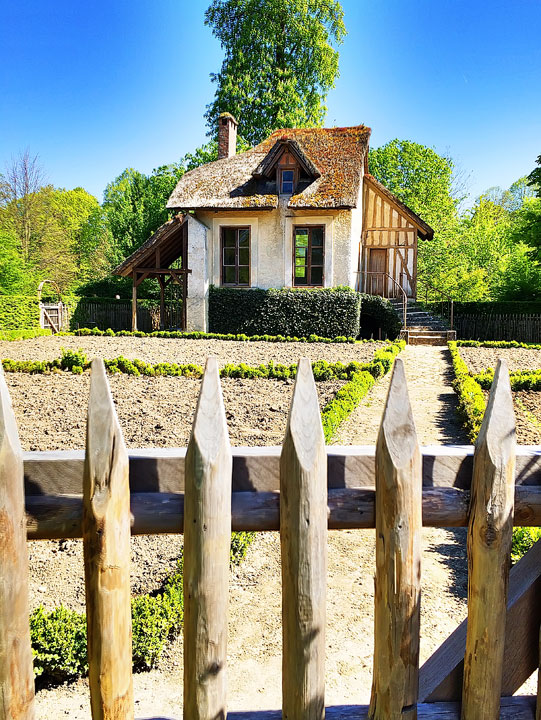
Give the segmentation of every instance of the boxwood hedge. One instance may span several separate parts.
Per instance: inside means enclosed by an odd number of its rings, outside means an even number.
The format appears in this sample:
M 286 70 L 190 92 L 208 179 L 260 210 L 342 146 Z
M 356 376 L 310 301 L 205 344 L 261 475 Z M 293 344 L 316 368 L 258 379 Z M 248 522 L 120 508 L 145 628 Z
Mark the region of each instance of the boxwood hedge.
M 234 333 L 300 336 L 316 335 L 331 338 L 339 336 L 356 337 L 359 333 L 360 308 L 361 298 L 360 294 L 347 287 L 312 289 L 271 289 L 267 290 L 217 287 L 212 286 L 210 290 L 209 305 L 209 324 L 211 333 Z

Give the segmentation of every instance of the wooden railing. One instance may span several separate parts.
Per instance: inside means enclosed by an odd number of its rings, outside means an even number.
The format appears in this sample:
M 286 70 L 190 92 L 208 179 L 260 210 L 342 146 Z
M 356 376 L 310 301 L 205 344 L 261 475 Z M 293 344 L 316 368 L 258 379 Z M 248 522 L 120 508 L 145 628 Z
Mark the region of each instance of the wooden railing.
M 22 453 L 5 380 L 0 376 L 0 687 L 3 718 L 33 718 L 33 683 L 29 633 L 25 506 L 29 538 L 83 537 L 87 609 L 90 693 L 93 719 L 133 719 L 129 577 L 129 533 L 184 532 L 184 717 L 211 720 L 226 717 L 227 612 L 230 529 L 281 530 L 283 594 L 283 715 L 279 712 L 228 713 L 232 720 L 322 719 L 324 715 L 326 543 L 327 528 L 376 527 L 375 634 L 374 665 L 371 706 L 326 708 L 326 717 L 336 720 L 414 718 L 481 720 L 485 718 L 535 718 L 536 698 L 511 696 L 538 665 L 541 577 L 541 544 L 536 545 L 513 569 L 508 592 L 512 524 L 541 525 L 541 448 L 515 448 L 514 417 L 507 369 L 499 364 L 476 448 L 419 448 L 401 359 L 396 361 L 376 448 L 325 448 L 315 385 L 308 360 L 300 360 L 283 448 L 230 448 L 216 360 L 209 359 L 202 384 L 187 452 L 150 450 L 127 453 L 101 360 L 92 362 L 86 453 Z M 468 619 L 419 670 L 421 524 L 433 526 L 468 525 Z

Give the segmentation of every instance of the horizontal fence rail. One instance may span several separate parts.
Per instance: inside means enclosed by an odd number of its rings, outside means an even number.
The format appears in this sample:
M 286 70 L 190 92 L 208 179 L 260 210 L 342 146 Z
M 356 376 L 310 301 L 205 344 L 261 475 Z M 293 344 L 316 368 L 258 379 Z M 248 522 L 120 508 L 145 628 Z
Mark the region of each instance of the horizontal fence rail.
M 184 717 L 202 720 L 235 719 L 342 720 L 365 717 L 374 720 L 535 718 L 536 698 L 511 697 L 539 664 L 541 543 L 536 544 L 509 572 L 512 525 L 541 525 L 541 447 L 516 447 L 511 393 L 506 365 L 499 362 L 476 447 L 418 448 L 402 360 L 396 359 L 376 448 L 325 447 L 315 385 L 308 359 L 300 360 L 282 448 L 230 448 L 217 364 L 213 358 L 207 362 L 187 449 L 126 451 L 102 361 L 92 361 L 86 452 L 21 453 L 7 386 L 0 370 L 0 511 L 16 523 L 0 522 L 0 685 L 4 701 L 25 708 L 24 720 L 33 719 L 33 698 L 26 679 L 32 674 L 29 638 L 26 633 L 28 580 L 24 543 L 24 512 L 28 539 L 83 537 L 88 637 L 90 696 L 93 719 L 133 719 L 133 687 L 131 673 L 131 618 L 129 610 L 129 535 L 137 533 L 184 533 Z M 282 609 L 283 643 L 282 712 L 228 713 L 227 705 L 227 616 L 230 530 L 280 530 L 282 569 Z M 374 668 L 370 706 L 324 708 L 326 529 L 376 528 Z M 468 619 L 419 669 L 421 564 L 420 541 L 421 524 L 441 527 L 468 526 Z M 17 653 L 3 652 L 11 628 L 19 627 Z M 16 563 L 11 548 L 18 532 L 19 553 Z

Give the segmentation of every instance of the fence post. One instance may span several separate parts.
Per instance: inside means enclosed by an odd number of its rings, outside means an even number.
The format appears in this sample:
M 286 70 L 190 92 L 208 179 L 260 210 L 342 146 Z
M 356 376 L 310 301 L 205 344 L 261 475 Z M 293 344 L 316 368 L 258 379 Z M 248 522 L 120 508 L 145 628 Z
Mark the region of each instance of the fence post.
M 317 393 L 309 360 L 300 358 L 280 461 L 280 537 L 281 541 L 283 650 L 282 673 L 282 697 L 283 717 L 289 720 L 322 720 L 325 715 L 325 639 L 327 544 L 327 461 Z
M 128 457 L 111 395 L 102 360 L 95 359 L 92 363 L 91 385 L 88 412 L 86 449 L 83 482 L 83 540 L 85 575 L 90 696 L 93 720 L 127 720 L 134 717 L 132 666 L 132 638 L 130 584 L 130 498 Z
M 226 716 L 226 665 L 229 573 L 231 530 L 232 457 L 216 358 L 209 358 L 206 365 L 185 462 L 184 549 L 184 720 L 223 720 Z
M 0 720 L 34 720 L 34 679 L 29 627 L 28 580 L 28 563 L 24 498 L 23 458 L 9 393 L 1 367 L 0 370 L 0 699 Z
M 421 456 L 408 395 L 403 362 L 399 357 L 395 364 L 376 446 L 376 499 L 375 503 L 376 547 L 374 665 L 372 691 L 369 713 L 370 720 L 384 720 L 413 719 L 417 717 L 419 658 L 421 545 L 422 511 L 422 479 Z
M 515 459 L 515 422 L 509 377 L 505 362 L 500 360 L 497 366 L 486 411 L 475 447 L 468 534 L 468 616 L 462 701 L 462 720 L 497 720 L 500 715 L 500 700 L 505 634 L 507 595 L 513 522 Z

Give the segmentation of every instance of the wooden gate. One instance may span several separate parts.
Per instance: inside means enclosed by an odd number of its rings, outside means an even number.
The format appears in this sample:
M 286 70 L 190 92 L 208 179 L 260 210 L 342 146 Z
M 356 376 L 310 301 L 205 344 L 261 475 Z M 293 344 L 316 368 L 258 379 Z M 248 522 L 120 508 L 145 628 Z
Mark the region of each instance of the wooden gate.
M 54 334 L 63 330 L 69 329 L 69 310 L 62 302 L 54 303 L 40 303 L 40 327 L 47 329 L 51 329 Z
M 129 534 L 184 532 L 184 717 L 205 720 L 273 720 L 354 719 L 434 718 L 442 720 L 535 719 L 536 697 L 510 697 L 537 666 L 540 616 L 541 545 L 535 546 L 513 569 L 508 597 L 508 584 L 512 526 L 541 524 L 540 449 L 515 447 L 513 406 L 507 370 L 499 364 L 476 447 L 419 449 L 401 359 L 396 361 L 376 448 L 325 446 L 316 390 L 308 359 L 300 360 L 282 448 L 230 448 L 216 359 L 208 360 L 187 451 L 159 450 L 127 453 L 101 360 L 92 362 L 86 453 L 26 453 L 24 464 L 4 376 L 0 378 L 0 679 L 4 717 L 33 718 L 32 669 L 28 623 L 26 539 L 83 537 L 88 626 L 90 694 L 93 718 L 133 719 L 129 552 Z M 227 713 L 226 652 L 230 530 L 280 530 L 282 553 L 283 617 L 283 711 Z M 324 707 L 326 529 L 370 528 L 376 529 L 375 642 L 371 706 Z M 468 526 L 468 630 L 454 635 L 419 671 L 421 542 L 421 526 Z

